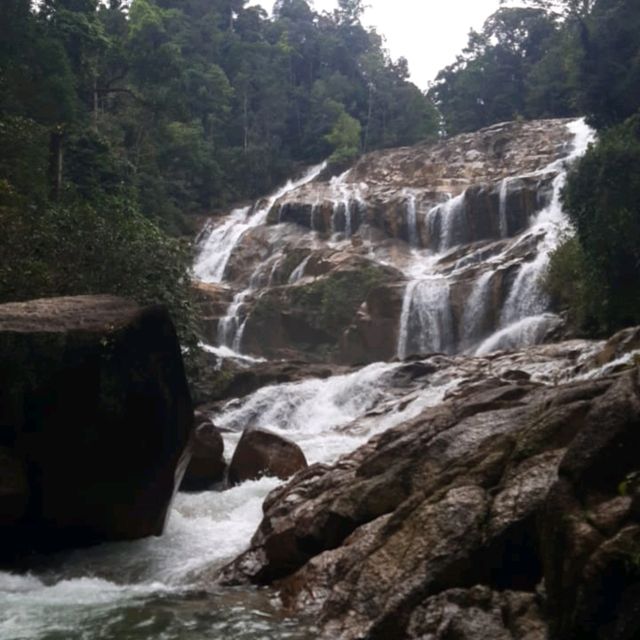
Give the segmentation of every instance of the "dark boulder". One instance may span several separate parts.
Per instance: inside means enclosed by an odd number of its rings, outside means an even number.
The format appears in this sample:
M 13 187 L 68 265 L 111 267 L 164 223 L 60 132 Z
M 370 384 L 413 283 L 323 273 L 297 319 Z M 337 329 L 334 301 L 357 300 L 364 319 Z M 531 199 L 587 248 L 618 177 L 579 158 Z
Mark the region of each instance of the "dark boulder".
M 252 429 L 244 432 L 238 444 L 229 467 L 228 477 L 230 484 L 238 484 L 247 480 L 253 480 L 265 475 L 286 479 L 292 476 L 298 471 L 307 467 L 307 462 L 303 452 L 297 444 L 278 435 L 262 429 Z
M 199 425 L 193 433 L 191 444 L 191 458 L 180 487 L 181 491 L 201 491 L 211 487 L 215 483 L 223 481 L 227 465 L 224 459 L 224 442 L 222 436 L 216 427 L 208 421 Z
M 11 559 L 23 552 L 77 546 L 111 540 L 132 539 L 162 533 L 170 502 L 186 465 L 186 449 L 192 427 L 193 411 L 177 336 L 167 310 L 159 307 L 141 307 L 132 302 L 109 296 L 86 296 L 71 298 L 56 298 L 0 305 L 0 448 L 3 462 L 0 483 L 2 558 Z

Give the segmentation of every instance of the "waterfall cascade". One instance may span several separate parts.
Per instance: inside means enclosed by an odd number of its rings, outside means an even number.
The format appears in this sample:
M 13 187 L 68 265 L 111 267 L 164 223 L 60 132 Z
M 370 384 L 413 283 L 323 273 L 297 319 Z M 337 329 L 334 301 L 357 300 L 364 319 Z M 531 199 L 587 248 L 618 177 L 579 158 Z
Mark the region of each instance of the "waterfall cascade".
M 388 359 L 430 352 L 443 352 L 419 363 L 378 362 L 341 375 L 269 386 L 218 407 L 212 419 L 223 431 L 228 455 L 245 428 L 266 427 L 298 442 L 311 463 L 331 463 L 378 433 L 411 420 L 458 388 L 461 382 L 516 369 L 537 382 L 554 381 L 568 369 L 569 357 L 532 352 L 519 356 L 497 356 L 488 363 L 479 358 L 454 355 L 462 351 L 476 355 L 540 342 L 559 320 L 548 311 L 538 280 L 567 226 L 559 201 L 566 165 L 584 151 L 593 133 L 581 122 L 553 122 L 525 126 L 519 165 L 508 154 L 497 164 L 479 163 L 473 136 L 468 136 L 469 167 L 444 174 L 444 162 L 426 155 L 422 174 L 413 149 L 397 150 L 368 159 L 334 180 L 318 180 L 324 166 L 315 167 L 253 207 L 238 208 L 205 230 L 193 276 L 225 294 L 226 312 L 217 317 L 206 350 L 246 365 L 255 364 L 262 352 L 238 354 L 251 336 L 254 345 L 287 338 L 298 338 L 301 352 L 324 340 L 313 356 L 320 361 L 334 344 L 364 344 L 351 361 L 363 362 L 378 342 L 388 342 Z M 269 592 L 217 587 L 211 576 L 247 546 L 261 519 L 263 499 L 281 482 L 267 477 L 221 492 L 177 496 L 165 536 L 126 544 L 112 544 L 37 560 L 31 575 L 0 572 L 0 640 L 159 638 L 200 640 L 227 636 L 244 640 L 271 638 L 298 640 L 315 637 L 312 623 L 288 620 L 275 610 Z M 501 124 L 488 131 L 502 140 L 509 128 Z M 456 141 L 456 153 L 465 154 L 465 146 Z M 513 203 L 526 203 L 515 212 Z
M 303 276 L 323 277 L 329 269 L 364 253 L 372 266 L 392 266 L 406 283 L 404 297 L 397 309 L 396 353 L 399 357 L 436 350 L 451 353 L 466 350 L 522 346 L 544 338 L 544 328 L 553 325 L 539 279 L 568 224 L 561 210 L 560 196 L 568 164 L 585 150 L 593 134 L 582 120 L 556 125 L 568 132 L 565 155 L 557 154 L 558 143 L 548 155 L 549 161 L 541 164 L 540 153 L 522 164 L 524 171 L 481 182 L 479 186 L 456 179 L 422 189 L 414 184 L 387 185 L 388 168 L 378 184 L 375 168 L 370 170 L 372 181 L 355 168 L 325 182 L 317 179 L 325 165 L 314 167 L 298 180 L 287 184 L 261 203 L 233 211 L 227 218 L 206 232 L 193 273 L 201 281 L 231 285 L 236 291 L 225 316 L 218 320 L 217 343 L 240 353 L 246 331 L 253 331 L 252 314 L 256 305 L 275 304 L 270 289 L 282 286 L 305 287 Z M 404 245 L 389 245 L 379 234 L 404 239 Z M 262 324 L 260 338 L 251 340 L 253 346 L 267 338 Z M 280 297 L 276 303 L 285 309 L 288 302 Z M 398 214 L 392 213 L 396 197 L 399 205 Z M 250 251 L 251 242 L 256 242 L 256 251 Z M 226 277 L 232 263 L 232 279 Z

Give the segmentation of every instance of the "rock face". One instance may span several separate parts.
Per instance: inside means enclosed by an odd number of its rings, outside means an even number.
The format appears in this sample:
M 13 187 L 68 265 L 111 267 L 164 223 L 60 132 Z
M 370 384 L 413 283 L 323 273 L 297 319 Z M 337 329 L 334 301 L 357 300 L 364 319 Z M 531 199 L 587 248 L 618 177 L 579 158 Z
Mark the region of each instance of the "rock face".
M 180 489 L 187 492 L 196 491 L 203 491 L 215 484 L 224 480 L 227 465 L 224 458 L 224 442 L 221 434 L 211 422 L 206 422 L 199 425 L 193 433 L 191 444 L 191 459 L 184 475 Z
M 276 434 L 263 429 L 251 429 L 244 432 L 238 444 L 229 467 L 228 478 L 230 484 L 238 484 L 245 481 L 257 479 L 264 475 L 277 477 L 281 479 L 288 479 L 300 470 L 307 467 L 307 462 L 303 452 L 296 444 Z
M 247 551 L 221 573 L 222 583 L 274 584 L 286 609 L 315 617 L 320 628 L 319 637 L 340 639 L 519 640 L 633 640 L 640 629 L 640 447 L 640 368 L 632 365 L 617 375 L 592 379 L 586 375 L 556 386 L 543 385 L 528 373 L 491 358 L 476 362 L 477 371 L 449 393 L 444 402 L 383 433 L 333 465 L 314 465 L 271 493 L 264 505 L 264 518 Z M 427 383 L 440 364 L 438 358 L 406 364 L 396 374 Z M 567 357 L 577 358 L 579 353 L 566 348 Z
M 161 534 L 172 496 L 187 463 L 185 452 L 191 431 L 193 413 L 178 341 L 168 313 L 163 308 L 144 307 L 110 296 L 69 297 L 0 305 L 0 517 L 1 556 L 4 560 L 31 549 L 43 550 Z
M 536 344 L 558 327 L 559 319 L 548 317 L 549 303 L 538 283 L 551 250 L 557 245 L 563 222 L 559 196 L 564 170 L 563 160 L 585 149 L 589 131 L 583 123 L 558 120 L 504 123 L 436 143 L 365 154 L 350 170 L 334 178 L 316 168 L 302 180 L 247 209 L 237 210 L 208 229 L 194 270 L 205 283 L 196 286 L 203 303 L 209 341 L 246 354 L 273 359 L 299 359 L 338 364 L 358 364 L 437 352 L 452 354 L 480 349 L 488 338 L 503 331 L 488 349 Z

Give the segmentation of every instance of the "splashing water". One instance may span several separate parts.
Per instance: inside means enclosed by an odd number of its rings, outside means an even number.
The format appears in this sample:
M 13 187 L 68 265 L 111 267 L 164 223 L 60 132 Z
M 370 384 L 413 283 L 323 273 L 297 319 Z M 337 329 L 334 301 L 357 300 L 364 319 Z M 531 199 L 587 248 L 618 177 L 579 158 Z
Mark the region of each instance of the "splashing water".
M 196 279 L 209 283 L 219 283 L 224 280 L 225 270 L 234 250 L 247 230 L 265 224 L 269 212 L 276 202 L 290 192 L 312 181 L 319 176 L 326 166 L 326 162 L 312 167 L 298 180 L 288 182 L 269 196 L 264 205 L 251 214 L 251 207 L 234 210 L 219 226 L 214 228 L 204 242 L 202 248 L 193 268 L 193 272 Z
M 462 339 L 461 344 L 463 349 L 467 349 L 482 338 L 487 315 L 490 309 L 491 299 L 492 283 L 495 273 L 492 269 L 483 273 L 475 282 L 472 291 L 466 303 L 462 321 Z
M 419 242 L 417 220 L 417 215 L 416 194 L 409 194 L 406 201 L 407 226 L 409 243 L 412 247 L 419 247 Z
M 410 282 L 405 291 L 400 322 L 400 329 L 397 352 L 398 356 L 403 359 L 412 354 L 423 354 L 435 352 L 447 352 L 453 344 L 453 320 L 450 299 L 450 284 L 445 278 L 431 278 Z

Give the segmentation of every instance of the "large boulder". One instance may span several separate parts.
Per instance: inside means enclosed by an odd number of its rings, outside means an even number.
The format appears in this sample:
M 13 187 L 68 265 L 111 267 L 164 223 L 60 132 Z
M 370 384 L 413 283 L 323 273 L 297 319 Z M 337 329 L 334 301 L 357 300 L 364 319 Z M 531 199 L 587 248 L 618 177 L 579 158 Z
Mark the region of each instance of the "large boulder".
M 141 307 L 132 302 L 109 296 L 81 296 L 0 305 L 0 500 L 1 558 L 9 559 L 27 550 L 43 550 L 161 534 L 168 508 L 187 461 L 185 452 L 192 427 L 193 412 L 178 340 L 167 310 L 159 307 Z
M 254 480 L 266 475 L 277 477 L 284 480 L 289 478 L 302 469 L 307 468 L 307 462 L 303 452 L 297 444 L 272 432 L 262 429 L 249 429 L 244 432 L 237 446 L 229 467 L 228 476 L 230 484 L 238 484 L 248 480 Z

